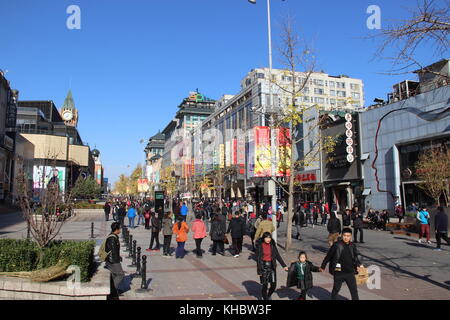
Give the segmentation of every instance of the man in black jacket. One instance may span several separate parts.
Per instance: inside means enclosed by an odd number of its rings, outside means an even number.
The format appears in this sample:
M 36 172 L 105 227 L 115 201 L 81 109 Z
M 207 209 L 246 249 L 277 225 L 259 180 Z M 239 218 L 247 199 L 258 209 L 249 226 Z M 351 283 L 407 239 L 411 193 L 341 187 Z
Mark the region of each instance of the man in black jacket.
M 330 220 L 328 222 L 327 227 L 328 233 L 329 231 L 328 242 L 330 247 L 337 241 L 339 236 L 341 232 L 341 224 L 339 220 L 336 215 L 336 211 L 333 211 L 330 216 Z
M 295 225 L 297 233 L 296 234 L 295 238 L 300 241 L 302 241 L 301 236 L 301 232 L 300 234 L 301 228 L 301 226 L 302 222 L 300 209 L 298 206 L 297 209 L 293 217 L 293 221 Z
M 436 237 L 437 247 L 432 250 L 437 251 L 441 251 L 441 238 L 445 240 L 450 245 L 450 241 L 448 237 L 448 217 L 445 212 L 444 213 L 443 207 L 438 207 L 438 211 L 435 217 L 435 227 Z
M 117 221 L 111 224 L 111 233 L 107 238 L 105 246 L 105 251 L 109 254 L 107 255 L 105 268 L 108 269 L 111 273 L 110 283 L 111 287 L 111 293 L 109 297 L 111 299 L 118 299 L 119 295 L 118 288 L 120 284 L 124 277 L 124 273 L 121 264 L 122 259 L 120 255 L 120 243 L 119 239 L 120 229 L 120 225 Z
M 336 242 L 329 250 L 321 265 L 321 272 L 325 269 L 327 264 L 330 262 L 329 271 L 334 277 L 334 284 L 331 296 L 331 300 L 336 300 L 336 297 L 341 288 L 343 282 L 346 282 L 351 294 L 352 300 L 359 300 L 355 275 L 359 272 L 359 268 L 362 267 L 358 257 L 358 252 L 356 246 L 351 242 L 352 234 L 352 230 L 348 227 L 343 229 L 342 241 Z
M 231 232 L 232 242 L 232 246 L 235 252 L 234 257 L 239 257 L 239 255 L 242 251 L 243 237 L 245 233 L 246 225 L 245 221 L 241 217 L 241 212 L 237 211 L 235 215 L 230 222 L 227 230 L 227 234 Z
M 358 243 L 357 239 L 358 233 L 359 231 L 360 235 L 360 243 L 364 243 L 363 238 L 363 216 L 362 212 L 360 212 L 358 207 L 354 207 L 352 216 L 354 232 L 354 243 Z

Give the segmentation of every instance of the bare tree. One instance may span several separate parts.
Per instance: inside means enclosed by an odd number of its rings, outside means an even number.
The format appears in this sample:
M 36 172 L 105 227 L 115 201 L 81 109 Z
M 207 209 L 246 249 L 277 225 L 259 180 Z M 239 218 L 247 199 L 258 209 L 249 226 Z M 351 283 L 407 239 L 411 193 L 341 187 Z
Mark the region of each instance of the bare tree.
M 393 63 L 393 69 L 391 73 L 402 74 L 414 71 L 410 68 L 417 68 L 424 69 L 424 67 L 415 57 L 417 49 L 422 46 L 434 47 L 434 55 L 442 57 L 449 53 L 450 42 L 449 38 L 450 26 L 450 17 L 449 10 L 450 4 L 448 0 L 439 1 L 433 0 L 418 0 L 417 7 L 412 11 L 409 19 L 402 21 L 395 25 L 390 25 L 386 28 L 381 30 L 381 33 L 374 37 L 381 37 L 383 41 L 375 55 L 382 57 L 388 49 L 395 49 L 396 53 L 394 57 L 389 58 Z M 444 74 L 434 70 L 423 70 L 447 78 L 449 74 Z
M 278 185 L 288 194 L 288 204 L 287 231 L 285 249 L 289 250 L 292 244 L 292 221 L 294 210 L 295 178 L 295 173 L 311 165 L 320 160 L 320 154 L 324 148 L 328 151 L 334 147 L 334 139 L 330 137 L 322 137 L 320 133 L 321 119 L 318 112 L 324 107 L 319 105 L 306 103 L 303 97 L 315 68 L 315 57 L 307 45 L 303 43 L 303 50 L 300 50 L 300 41 L 298 35 L 294 34 L 292 19 L 288 18 L 282 27 L 282 44 L 279 51 L 284 72 L 284 79 L 288 79 L 287 84 L 282 81 L 271 79 L 271 83 L 277 87 L 282 94 L 284 107 L 281 112 L 277 113 L 272 129 L 279 132 L 280 142 L 277 163 L 277 171 L 283 175 L 283 181 L 273 178 Z M 303 152 L 303 157 L 295 160 L 294 153 L 294 146 L 303 141 L 310 141 L 311 147 L 307 152 Z M 307 124 L 308 129 L 296 136 L 294 134 L 294 128 L 300 124 Z
M 44 161 L 42 173 L 39 177 L 38 187 L 31 191 L 28 182 L 28 178 L 24 170 L 23 162 L 19 159 L 16 162 L 18 166 L 17 186 L 19 202 L 24 218 L 27 222 L 31 234 L 41 250 L 50 244 L 51 241 L 56 238 L 67 218 L 72 214 L 71 199 L 71 194 L 67 189 L 65 193 L 59 185 L 59 181 L 56 175 L 56 156 L 49 167 L 48 162 Z M 33 202 L 33 195 L 39 195 L 39 204 Z M 47 174 L 46 172 L 49 168 L 52 171 L 50 179 L 46 178 Z
M 424 182 L 417 184 L 424 192 L 434 199 L 435 203 L 439 206 L 441 196 L 444 195 L 444 200 L 448 206 L 448 197 L 450 177 L 450 150 L 445 150 L 441 148 L 434 148 L 420 154 L 417 162 L 415 166 L 417 177 Z

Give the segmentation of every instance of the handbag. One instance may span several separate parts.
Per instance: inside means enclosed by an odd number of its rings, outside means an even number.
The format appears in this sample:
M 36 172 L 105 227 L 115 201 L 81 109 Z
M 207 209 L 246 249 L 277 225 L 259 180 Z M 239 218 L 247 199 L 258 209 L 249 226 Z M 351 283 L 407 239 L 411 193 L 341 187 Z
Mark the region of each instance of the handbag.
M 367 268 L 361 267 L 358 273 L 358 274 L 355 275 L 356 279 L 357 285 L 363 285 L 367 283 L 369 277 Z
M 224 237 L 223 241 L 225 245 L 226 243 L 228 246 L 229 242 L 228 238 L 225 234 Z

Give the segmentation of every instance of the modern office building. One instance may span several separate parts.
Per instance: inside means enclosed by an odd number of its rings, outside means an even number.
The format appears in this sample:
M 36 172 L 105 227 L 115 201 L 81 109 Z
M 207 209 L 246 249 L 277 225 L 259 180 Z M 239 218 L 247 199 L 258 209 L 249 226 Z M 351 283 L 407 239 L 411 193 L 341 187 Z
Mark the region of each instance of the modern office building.
M 407 211 L 409 206 L 414 202 L 418 205 L 432 206 L 433 200 L 417 186 L 421 181 L 417 178 L 415 164 L 418 159 L 419 154 L 436 147 L 450 148 L 450 83 L 449 79 L 450 71 L 449 60 L 443 60 L 416 72 L 419 76 L 419 81 L 405 81 L 393 87 L 393 93 L 388 95 L 388 99 L 385 103 L 370 107 L 360 115 L 361 119 L 362 136 L 361 155 L 369 158 L 364 162 L 362 175 L 364 182 L 365 202 L 366 208 L 383 209 L 393 210 L 395 204 L 403 204 Z

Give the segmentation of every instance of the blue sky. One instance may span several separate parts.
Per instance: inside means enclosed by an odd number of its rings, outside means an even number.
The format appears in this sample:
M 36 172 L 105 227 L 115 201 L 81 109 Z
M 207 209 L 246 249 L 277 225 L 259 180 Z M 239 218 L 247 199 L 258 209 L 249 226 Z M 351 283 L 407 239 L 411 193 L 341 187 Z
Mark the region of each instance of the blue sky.
M 83 140 L 101 151 L 107 177 L 114 182 L 120 173 L 129 174 L 132 167 L 143 160 L 143 146 L 138 142 L 143 138 L 148 138 L 164 127 L 174 115 L 180 102 L 189 92 L 197 88 L 210 98 L 218 98 L 223 94 L 233 94 L 239 92 L 239 84 L 244 75 L 253 68 L 267 66 L 266 0 L 259 0 L 255 6 L 244 0 L 69 0 L 0 0 L 0 21 L 2 32 L 0 48 L 0 69 L 8 70 L 7 76 L 13 87 L 19 90 L 21 100 L 52 100 L 60 108 L 71 84 L 75 102 L 80 114 L 79 130 Z M 318 68 L 332 75 L 344 74 L 364 80 L 366 105 L 376 97 L 385 98 L 393 84 L 407 78 L 414 79 L 413 75 L 393 76 L 381 75 L 391 67 L 387 61 L 373 59 L 378 41 L 363 39 L 374 32 L 366 28 L 367 7 L 374 4 L 380 6 L 382 11 L 382 26 L 407 16 L 409 7 L 416 2 L 411 0 L 352 0 L 340 1 L 318 0 L 272 0 L 272 16 L 274 48 L 277 44 L 281 21 L 289 14 L 295 19 L 297 32 L 314 45 Z M 67 7 L 74 4 L 81 7 L 81 30 L 70 30 L 66 27 Z M 423 48 L 418 56 L 424 64 L 438 60 Z M 274 67 L 278 66 L 275 48 Z

